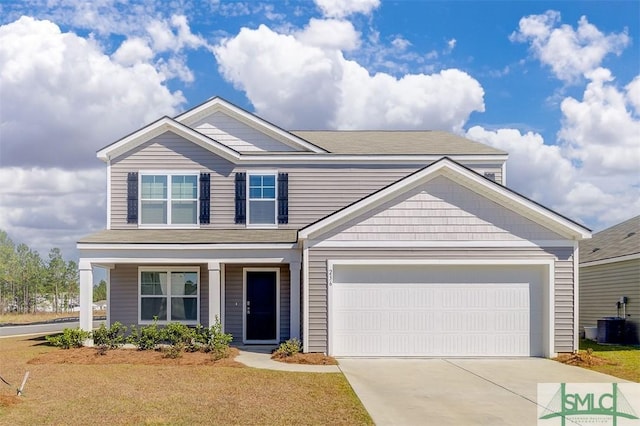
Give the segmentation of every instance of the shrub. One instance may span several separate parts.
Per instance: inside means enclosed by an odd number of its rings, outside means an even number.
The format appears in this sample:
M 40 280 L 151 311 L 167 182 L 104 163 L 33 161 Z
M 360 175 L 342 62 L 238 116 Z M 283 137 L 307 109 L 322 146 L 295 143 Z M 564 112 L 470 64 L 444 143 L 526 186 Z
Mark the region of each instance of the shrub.
M 62 334 L 51 336 L 46 336 L 46 339 L 51 345 L 65 349 L 76 348 L 82 347 L 86 339 L 90 338 L 91 333 L 83 330 L 79 328 L 73 329 L 69 328 L 65 328 Z
M 232 340 L 232 335 L 228 333 L 224 333 L 218 317 L 216 317 L 214 324 L 210 327 L 197 326 L 195 329 L 195 340 L 198 346 L 205 352 L 211 352 L 214 360 L 218 360 L 227 357 L 229 346 Z
M 125 334 L 127 327 L 123 326 L 120 322 L 116 322 L 107 329 L 103 324 L 96 330 L 93 333 L 94 344 L 100 348 L 111 349 L 115 349 L 125 342 L 124 332 Z
M 195 337 L 195 330 L 181 323 L 173 322 L 166 325 L 166 326 L 162 331 L 162 340 L 166 343 L 170 345 L 179 345 L 183 347 L 187 345 L 191 345 Z
M 182 357 L 182 353 L 186 346 L 182 343 L 176 343 L 170 346 L 162 348 L 163 356 L 164 358 L 168 358 L 175 359 Z
M 299 339 L 295 338 L 292 338 L 280 344 L 278 348 L 274 351 L 273 356 L 275 358 L 284 358 L 292 356 L 302 351 L 302 345 Z
M 134 325 L 131 326 L 131 334 L 126 338 L 127 343 L 133 344 L 140 350 L 146 350 L 155 349 L 157 345 L 161 343 L 163 339 L 163 331 L 157 327 L 157 318 L 155 318 L 152 324 L 140 327 L 139 328 Z

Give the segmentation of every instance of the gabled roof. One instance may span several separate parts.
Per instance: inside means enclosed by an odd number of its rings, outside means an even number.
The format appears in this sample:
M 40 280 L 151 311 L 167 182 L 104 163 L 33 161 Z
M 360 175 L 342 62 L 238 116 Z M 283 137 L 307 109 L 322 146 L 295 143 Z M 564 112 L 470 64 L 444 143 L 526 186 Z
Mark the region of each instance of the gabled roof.
M 245 110 L 234 105 L 220 97 L 215 97 L 193 108 L 176 116 L 175 120 L 184 124 L 190 126 L 209 115 L 219 112 L 222 112 L 261 132 L 266 134 L 283 143 L 297 150 L 316 153 L 322 153 L 327 151 L 311 143 Z
M 631 256 L 640 254 L 640 216 L 637 216 L 599 232 L 593 235 L 593 238 L 580 244 L 579 260 L 581 264 L 591 262 L 600 261 Z
M 96 156 L 103 161 L 107 161 L 127 152 L 144 143 L 166 132 L 172 132 L 230 161 L 237 161 L 240 157 L 240 153 L 192 129 L 191 128 L 168 117 L 164 117 L 152 123 L 98 151 Z
M 298 238 L 302 240 L 316 238 L 341 225 L 364 214 L 373 209 L 439 176 L 443 176 L 482 195 L 491 200 L 510 209 L 551 230 L 569 239 L 578 240 L 586 239 L 591 237 L 590 230 L 579 224 L 473 171 L 448 158 L 444 158 L 411 174 L 372 194 L 320 220 L 301 229 L 298 233 Z
M 367 154 L 382 155 L 395 154 L 426 155 L 507 155 L 505 151 L 443 131 L 370 131 L 290 131 L 294 134 L 334 154 Z

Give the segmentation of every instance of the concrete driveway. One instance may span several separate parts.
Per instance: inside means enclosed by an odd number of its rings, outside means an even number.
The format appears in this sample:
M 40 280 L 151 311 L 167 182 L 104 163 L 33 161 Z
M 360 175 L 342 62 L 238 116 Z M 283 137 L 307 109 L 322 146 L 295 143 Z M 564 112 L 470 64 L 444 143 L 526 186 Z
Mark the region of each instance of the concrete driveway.
M 503 359 L 383 359 L 339 358 L 340 368 L 377 425 L 535 425 L 537 413 L 536 398 L 538 383 L 605 382 L 626 382 L 618 378 L 541 358 Z

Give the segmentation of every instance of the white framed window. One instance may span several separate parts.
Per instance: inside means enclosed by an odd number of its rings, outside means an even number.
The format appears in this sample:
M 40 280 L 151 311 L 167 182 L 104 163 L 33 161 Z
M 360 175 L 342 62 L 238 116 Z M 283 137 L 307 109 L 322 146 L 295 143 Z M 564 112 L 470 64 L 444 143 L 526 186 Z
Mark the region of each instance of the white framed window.
M 140 267 L 138 272 L 139 284 L 139 311 L 138 320 L 140 324 L 152 323 L 155 317 L 160 323 L 179 322 L 190 325 L 198 324 L 200 319 L 200 275 L 198 267 Z
M 199 214 L 198 198 L 199 188 L 199 174 L 186 172 L 142 172 L 140 176 L 140 210 L 139 225 L 161 226 L 165 225 L 184 226 L 197 225 Z
M 277 171 L 254 171 L 248 173 L 247 186 L 247 225 L 257 227 L 277 227 Z

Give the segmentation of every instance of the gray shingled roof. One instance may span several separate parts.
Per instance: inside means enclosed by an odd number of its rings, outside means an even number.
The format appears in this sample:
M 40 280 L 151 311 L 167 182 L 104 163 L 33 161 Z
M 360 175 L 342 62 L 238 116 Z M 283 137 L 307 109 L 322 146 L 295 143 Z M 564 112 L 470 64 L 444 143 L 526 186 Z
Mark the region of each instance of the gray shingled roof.
M 640 216 L 636 216 L 626 221 L 599 232 L 593 235 L 592 239 L 580 242 L 580 248 L 579 259 L 581 264 L 583 263 L 614 258 L 634 254 L 640 253 Z
M 290 131 L 295 135 L 304 139 L 334 154 L 356 154 L 364 155 L 368 154 L 399 155 L 405 154 L 418 155 L 505 155 L 507 152 L 443 131 L 393 131 Z
M 137 243 L 144 244 L 231 244 L 256 243 L 295 243 L 297 239 L 297 230 L 293 229 L 190 229 L 186 230 L 168 229 L 131 229 L 129 230 L 104 230 L 81 238 L 77 243 L 86 244 L 133 244 Z

